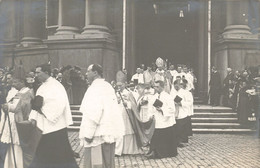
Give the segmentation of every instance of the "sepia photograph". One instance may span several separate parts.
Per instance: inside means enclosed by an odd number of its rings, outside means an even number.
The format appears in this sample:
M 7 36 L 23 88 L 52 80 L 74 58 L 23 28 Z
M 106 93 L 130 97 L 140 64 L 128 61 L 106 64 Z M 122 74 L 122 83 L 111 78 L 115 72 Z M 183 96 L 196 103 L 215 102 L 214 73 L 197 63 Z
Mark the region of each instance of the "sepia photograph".
M 0 0 L 0 168 L 260 168 L 260 0 Z

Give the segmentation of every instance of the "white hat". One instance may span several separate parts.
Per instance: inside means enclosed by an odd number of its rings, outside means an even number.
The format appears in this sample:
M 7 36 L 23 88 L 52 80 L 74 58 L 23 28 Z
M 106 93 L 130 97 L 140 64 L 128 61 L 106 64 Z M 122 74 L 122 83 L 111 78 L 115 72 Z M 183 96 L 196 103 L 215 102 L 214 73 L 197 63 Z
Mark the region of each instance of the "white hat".
M 156 60 L 156 63 L 157 67 L 163 67 L 164 65 L 164 60 L 162 58 L 158 57 Z

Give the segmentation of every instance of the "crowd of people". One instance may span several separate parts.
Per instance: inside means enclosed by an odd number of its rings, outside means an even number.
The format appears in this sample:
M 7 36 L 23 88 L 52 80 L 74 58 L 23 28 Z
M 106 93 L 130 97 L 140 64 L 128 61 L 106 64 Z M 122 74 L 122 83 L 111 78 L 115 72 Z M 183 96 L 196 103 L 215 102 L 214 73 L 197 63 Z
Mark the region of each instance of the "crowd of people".
M 153 71 L 151 67 L 139 67 L 128 83 L 127 78 L 127 72 L 124 70 L 118 72 L 116 81 L 112 81 L 111 84 L 102 79 L 102 67 L 95 64 L 89 66 L 88 71 L 86 75 L 88 80 L 91 84 L 86 93 L 81 104 L 80 110 L 83 116 L 80 128 L 79 136 L 81 143 L 85 147 L 84 158 L 84 166 L 89 167 L 104 165 L 110 165 L 107 167 L 114 167 L 114 156 L 120 156 L 126 154 L 144 154 L 148 159 L 157 158 L 174 157 L 178 155 L 178 147 L 183 147 L 188 145 L 189 137 L 192 136 L 191 121 L 191 117 L 193 114 L 193 103 L 194 77 L 186 66 L 178 66 L 177 71 L 172 64 L 168 69 L 163 59 L 159 58 L 156 61 L 157 70 Z M 94 162 L 93 157 L 102 158 Z
M 66 91 L 69 99 L 69 103 L 72 104 L 80 104 L 88 85 L 86 80 L 85 75 L 82 74 L 81 69 L 80 67 L 76 66 L 67 65 L 67 66 L 56 69 L 58 68 L 52 69 L 51 77 L 52 76 L 59 81 L 60 81 L 65 88 Z
M 260 77 L 260 66 L 256 67 L 252 67 L 239 71 L 235 71 L 230 68 L 227 68 L 227 75 L 222 82 L 220 79 L 220 74 L 214 66 L 212 69 L 210 84 L 210 105 L 220 105 L 232 108 L 237 113 L 240 124 L 245 125 L 249 125 L 255 122 L 259 111 L 259 101 L 257 92 L 257 88 Z
M 8 168 L 14 167 L 31 168 L 38 167 L 78 167 L 75 161 L 75 157 L 68 140 L 67 127 L 73 123 L 70 108 L 69 87 L 73 85 L 73 77 L 80 77 L 81 84 L 86 91 L 79 91 L 83 92 L 80 110 L 83 115 L 79 135 L 80 142 L 84 147 L 84 163 L 86 167 L 90 167 L 101 164 L 107 167 L 114 167 L 114 155 L 119 156 L 123 154 L 136 154 L 143 153 L 144 148 L 149 149 L 146 154 L 146 158 L 156 158 L 173 157 L 177 155 L 177 147 L 183 147 L 183 143 L 188 143 L 188 137 L 192 135 L 190 117 L 193 113 L 193 101 L 192 92 L 194 88 L 192 73 L 188 72 L 187 67 L 179 67 L 176 71 L 172 65 L 167 70 L 163 60 L 159 58 L 156 62 L 157 68 L 155 72 L 143 69 L 143 80 L 132 78 L 128 84 L 126 74 L 121 70 L 117 75 L 117 81 L 111 84 L 105 81 L 102 77 L 103 72 L 102 67 L 96 64 L 89 66 L 85 78 L 80 75 L 80 70 L 76 67 L 67 66 L 61 69 L 51 69 L 49 64 L 38 65 L 32 72 L 24 73 L 7 70 L 0 70 L 1 84 L 1 108 L 0 135 L 1 167 Z M 140 72 L 137 68 L 137 77 Z
M 0 88 L 1 104 L 0 139 L 0 168 L 49 168 L 78 167 L 75 160 L 75 154 L 72 150 L 67 136 L 67 127 L 73 123 L 70 104 L 80 104 L 80 110 L 82 117 L 79 134 L 80 144 L 84 147 L 83 162 L 83 167 L 92 167 L 99 166 L 109 168 L 115 166 L 114 157 L 126 154 L 144 154 L 147 159 L 157 158 L 174 157 L 178 155 L 178 148 L 187 146 L 192 133 L 191 117 L 193 113 L 193 96 L 196 82 L 196 78 L 191 68 L 184 65 L 177 65 L 176 71 L 174 65 L 168 64 L 162 59 L 158 58 L 153 65 L 145 68 L 143 64 L 136 69 L 136 73 L 130 78 L 125 70 L 120 70 L 116 75 L 116 80 L 108 84 L 103 77 L 103 68 L 97 64 L 91 64 L 88 68 L 85 76 L 81 75 L 79 67 L 66 66 L 60 69 L 51 69 L 49 64 L 38 65 L 33 71 L 25 74 L 7 69 L 0 69 Z M 259 79 L 259 72 L 246 70 L 241 73 L 229 71 L 222 89 L 219 73 L 213 66 L 210 84 L 210 104 L 219 106 L 221 98 L 224 105 L 231 107 L 238 112 L 239 121 L 243 123 L 248 120 L 250 116 L 257 115 L 258 101 L 256 96 Z
M 23 75 L 20 70 L 18 73 L 17 70 L 5 72 L 3 69 L 1 77 L 3 83 L 1 83 L 1 102 L 0 141 L 0 148 L 1 153 L 0 158 L 0 168 L 26 168 L 69 167 L 73 168 L 78 166 L 75 160 L 73 152 L 68 139 L 67 128 L 69 125 L 73 124 L 68 97 L 65 89 L 63 85 L 51 75 L 50 64 L 44 64 L 36 67 L 37 68 L 33 71 Z

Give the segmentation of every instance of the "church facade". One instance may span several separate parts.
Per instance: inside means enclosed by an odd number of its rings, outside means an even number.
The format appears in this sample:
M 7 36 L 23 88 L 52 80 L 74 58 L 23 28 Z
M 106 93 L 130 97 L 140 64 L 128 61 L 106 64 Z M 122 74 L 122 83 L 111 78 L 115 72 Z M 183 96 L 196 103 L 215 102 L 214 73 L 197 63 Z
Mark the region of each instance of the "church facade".
M 223 80 L 227 67 L 237 70 L 241 70 L 247 67 L 260 65 L 260 40 L 258 35 L 260 18 L 259 14 L 260 4 L 259 0 L 128 0 L 5 0 L 1 0 L 0 5 L 0 65 L 12 67 L 22 65 L 27 72 L 39 64 L 50 62 L 53 68 L 69 65 L 76 65 L 82 67 L 84 72 L 88 65 L 95 63 L 102 65 L 104 69 L 104 76 L 109 80 L 115 80 L 115 73 L 124 67 L 132 75 L 140 64 L 150 65 L 158 56 L 173 64 L 185 64 L 193 68 L 198 80 L 198 90 L 202 98 L 207 95 L 210 76 L 210 69 L 214 64 L 220 72 Z

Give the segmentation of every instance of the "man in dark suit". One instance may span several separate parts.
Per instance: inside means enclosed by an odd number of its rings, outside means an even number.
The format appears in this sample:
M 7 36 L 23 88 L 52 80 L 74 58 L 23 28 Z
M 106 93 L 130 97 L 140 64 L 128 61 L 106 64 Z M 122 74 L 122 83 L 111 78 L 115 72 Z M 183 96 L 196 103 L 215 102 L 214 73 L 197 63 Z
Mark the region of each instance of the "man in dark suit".
M 228 102 L 230 102 L 229 97 L 229 90 L 231 86 L 232 88 L 232 85 L 231 80 L 232 80 L 234 75 L 231 68 L 227 68 L 227 76 L 224 78 L 223 83 L 223 88 L 222 92 L 223 96 L 223 101 L 222 101 L 224 106 L 228 106 L 226 107 L 230 106 L 232 107 L 230 103 Z
M 220 100 L 221 86 L 221 82 L 220 75 L 216 68 L 213 65 L 212 69 L 210 83 L 209 82 L 210 89 L 209 93 L 210 99 L 210 105 L 214 106 L 218 106 L 220 104 Z

